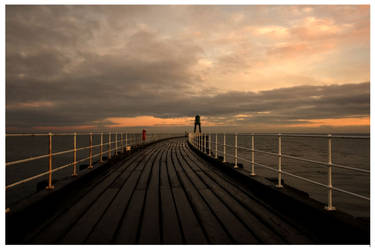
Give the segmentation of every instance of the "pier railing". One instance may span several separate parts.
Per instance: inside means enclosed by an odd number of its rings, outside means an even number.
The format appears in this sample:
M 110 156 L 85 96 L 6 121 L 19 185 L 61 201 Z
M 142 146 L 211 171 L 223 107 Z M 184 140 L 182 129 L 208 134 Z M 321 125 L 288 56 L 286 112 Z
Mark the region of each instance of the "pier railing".
M 370 197 L 359 194 L 333 186 L 332 179 L 332 170 L 334 167 L 366 174 L 370 175 L 370 170 L 357 168 L 335 163 L 332 160 L 332 139 L 370 139 L 370 136 L 359 136 L 329 135 L 315 135 L 293 134 L 272 134 L 266 133 L 236 134 L 209 134 L 189 133 L 189 141 L 194 147 L 212 157 L 218 159 L 218 152 L 222 153 L 222 161 L 227 163 L 227 158 L 228 156 L 233 158 L 234 168 L 239 168 L 238 163 L 238 158 L 249 163 L 249 168 L 250 176 L 256 176 L 256 170 L 255 165 L 274 172 L 277 177 L 277 181 L 276 188 L 283 188 L 282 181 L 283 175 L 285 175 L 323 187 L 327 190 L 327 203 L 326 210 L 334 210 L 332 194 L 334 190 L 348 195 L 354 197 L 369 201 L 370 201 Z M 316 138 L 323 138 L 327 139 L 327 154 L 328 156 L 326 161 L 319 161 L 290 155 L 282 153 L 282 139 L 285 137 Z M 286 158 L 316 164 L 328 168 L 327 173 L 327 184 L 312 180 L 302 176 L 297 175 L 282 169 L 282 158 Z M 270 136 L 277 138 L 278 153 L 255 149 L 255 136 Z M 277 169 L 269 165 L 266 165 L 255 161 L 255 153 L 260 153 L 277 158 Z M 249 147 L 238 146 L 238 136 L 251 136 L 251 141 Z M 238 149 L 242 149 L 250 152 L 250 157 L 249 159 L 238 156 Z M 230 135 L 234 136 L 234 144 L 230 145 L 226 143 L 226 135 Z M 227 147 L 233 149 L 233 154 L 227 153 Z M 218 143 L 218 136 L 222 136 L 222 143 Z M 220 146 L 222 150 L 219 149 Z
M 46 171 L 6 185 L 6 191 L 16 186 L 44 176 L 48 175 L 48 184 L 46 188 L 50 190 L 54 189 L 52 182 L 53 174 L 56 172 L 69 167 L 72 167 L 72 176 L 78 176 L 77 165 L 85 161 L 89 163 L 88 167 L 89 169 L 93 168 L 93 163 L 95 158 L 99 158 L 99 162 L 104 162 L 104 156 L 107 160 L 111 159 L 113 152 L 115 156 L 123 152 L 132 150 L 136 146 L 153 142 L 165 138 L 171 137 L 174 135 L 162 134 L 148 134 L 145 140 L 142 140 L 142 134 L 131 134 L 119 132 L 113 133 L 110 132 L 106 133 L 52 133 L 30 134 L 6 134 L 6 138 L 13 137 L 30 137 L 41 136 L 48 137 L 48 154 L 38 155 L 18 160 L 6 162 L 6 167 L 33 161 L 41 159 L 48 158 L 48 165 L 45 165 Z M 58 136 L 66 136 L 71 137 L 71 149 L 54 152 L 52 147 L 53 143 L 53 139 Z M 73 153 L 73 157 L 71 162 L 55 168 L 53 168 L 53 163 L 54 157 L 66 154 Z M 77 137 L 84 136 L 88 139 L 89 146 L 77 147 Z M 88 151 L 90 156 L 77 160 L 77 153 L 82 151 Z M 100 137 L 100 142 L 96 144 L 93 144 L 93 136 L 97 138 Z M 93 154 L 94 149 L 98 150 L 99 147 L 99 153 Z M 107 138 L 107 142 L 103 142 L 105 137 Z

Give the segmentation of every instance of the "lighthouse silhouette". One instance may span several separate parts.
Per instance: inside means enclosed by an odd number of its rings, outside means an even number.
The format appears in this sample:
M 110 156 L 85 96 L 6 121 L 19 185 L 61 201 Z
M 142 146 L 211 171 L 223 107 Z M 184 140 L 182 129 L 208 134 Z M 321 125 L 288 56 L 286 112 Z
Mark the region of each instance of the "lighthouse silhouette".
M 198 125 L 199 127 L 199 133 L 201 133 L 201 128 L 200 117 L 201 116 L 197 115 L 195 117 L 194 129 L 194 133 L 196 133 L 196 129 Z

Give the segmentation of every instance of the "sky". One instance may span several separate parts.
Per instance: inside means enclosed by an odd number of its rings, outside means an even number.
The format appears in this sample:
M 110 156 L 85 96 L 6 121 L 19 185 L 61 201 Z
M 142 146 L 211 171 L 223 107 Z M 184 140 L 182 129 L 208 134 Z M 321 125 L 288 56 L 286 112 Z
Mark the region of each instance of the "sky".
M 44 131 L 121 130 L 146 128 L 151 131 L 170 132 L 192 131 L 195 115 L 201 115 L 202 129 L 207 131 L 270 132 L 369 132 L 370 116 L 370 8 L 366 5 L 220 5 L 182 5 L 60 6 L 18 6 L 6 5 L 6 132 Z

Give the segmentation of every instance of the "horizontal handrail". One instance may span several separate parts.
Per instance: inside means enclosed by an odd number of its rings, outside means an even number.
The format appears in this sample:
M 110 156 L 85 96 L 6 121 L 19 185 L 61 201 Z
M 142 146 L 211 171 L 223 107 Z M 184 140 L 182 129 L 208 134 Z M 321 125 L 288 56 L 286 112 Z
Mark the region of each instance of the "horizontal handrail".
M 236 148 L 244 149 L 251 152 L 255 152 L 272 155 L 273 156 L 280 156 L 283 158 L 287 158 L 301 161 L 308 162 L 312 163 L 326 166 L 330 166 L 330 165 L 334 167 L 339 168 L 355 171 L 363 173 L 370 174 L 370 170 L 363 169 L 357 168 L 352 167 L 334 163 L 329 164 L 329 163 L 315 160 L 298 157 L 293 156 L 286 154 L 280 154 L 266 151 L 253 149 L 239 146 Z M 234 148 L 234 146 L 225 145 L 227 146 L 225 147 L 230 147 Z M 218 143 L 218 145 L 224 145 L 219 143 Z
M 229 157 L 234 158 L 234 168 L 238 168 L 238 159 L 242 160 L 251 164 L 251 176 L 255 176 L 254 165 L 259 166 L 277 173 L 278 177 L 278 183 L 276 187 L 283 187 L 281 180 L 282 174 L 287 175 L 328 189 L 328 204 L 325 210 L 335 210 L 332 204 L 332 192 L 333 190 L 366 200 L 370 200 L 370 198 L 350 191 L 335 187 L 332 184 L 332 168 L 335 167 L 367 174 L 370 174 L 370 170 L 364 169 L 338 164 L 332 162 L 332 139 L 369 139 L 369 136 L 328 135 L 308 134 L 286 134 L 254 133 L 234 133 L 234 145 L 227 145 L 225 136 L 229 134 L 222 134 L 223 138 L 223 143 L 218 143 L 218 134 L 214 134 L 215 141 L 211 140 L 211 134 L 198 134 L 189 134 L 189 142 L 196 148 L 211 156 L 218 157 L 218 151 L 223 155 L 223 162 L 226 162 L 226 158 Z M 282 137 L 305 137 L 324 138 L 328 140 L 328 160 L 325 162 L 299 157 L 294 156 L 282 153 L 281 147 Z M 319 164 L 328 168 L 328 184 L 325 184 L 282 170 L 282 158 L 290 159 Z M 255 149 L 254 136 L 276 136 L 278 139 L 278 153 Z M 278 161 L 278 169 L 272 167 L 255 161 L 255 152 L 264 154 L 276 157 Z M 247 148 L 242 146 L 238 146 L 237 141 L 237 137 L 239 136 L 247 135 L 251 136 L 251 147 Z M 251 152 L 251 161 L 238 155 L 238 149 Z M 234 149 L 234 155 L 227 153 L 226 148 L 228 147 Z M 212 152 L 213 148 L 212 144 L 215 144 L 215 153 Z M 218 145 L 224 149 L 219 151 Z
M 298 176 L 296 175 L 283 170 L 282 173 L 308 182 L 328 188 L 330 186 L 321 183 L 304 177 Z M 253 163 L 257 165 L 275 172 L 277 172 L 279 171 L 275 169 L 270 166 L 264 165 L 265 164 L 255 163 L 257 162 Z M 239 158 L 245 161 L 251 162 L 251 161 L 244 158 Z
M 102 146 L 111 144 L 115 144 L 117 142 L 116 141 L 109 143 L 109 142 L 101 144 L 94 145 L 92 146 L 80 147 L 76 149 L 72 149 L 53 153 L 50 155 L 55 156 L 70 153 L 71 153 L 75 151 L 79 151 Z M 9 166 L 22 163 L 41 159 L 46 158 L 50 156 L 49 154 L 44 154 L 46 155 L 42 155 L 28 158 L 14 161 L 8 162 L 6 162 L 6 166 Z M 117 143 L 120 143 L 126 140 L 124 139 L 123 140 L 119 140 Z M 128 142 L 133 140 L 127 140 Z
M 6 190 L 12 187 L 19 185 L 19 184 L 27 182 L 37 178 L 41 177 L 50 173 L 51 172 L 47 171 L 37 175 L 27 178 L 24 179 L 14 183 L 10 184 L 6 186 Z M 52 172 L 55 172 L 67 167 L 72 166 L 76 163 L 77 164 L 86 161 L 90 159 L 90 157 L 86 157 L 75 162 L 69 163 L 59 167 L 52 170 Z M 91 157 L 94 158 L 100 156 L 100 153 L 96 154 Z M 109 151 L 113 151 L 116 149 L 112 149 L 104 152 L 102 153 L 108 153 Z
M 49 189 L 54 189 L 51 185 L 51 178 L 53 173 L 69 166 L 75 166 L 79 163 L 90 160 L 90 167 L 93 158 L 100 157 L 100 161 L 102 161 L 102 156 L 106 154 L 115 151 L 116 153 L 127 148 L 125 146 L 133 146 L 139 144 L 143 144 L 147 141 L 148 143 L 160 139 L 169 137 L 173 134 L 149 134 L 149 140 L 144 140 L 139 133 L 112 132 L 108 133 L 99 132 L 101 133 L 51 133 L 43 134 L 39 133 L 27 134 L 5 134 L 10 137 L 25 136 L 50 136 L 50 151 L 48 154 L 36 156 L 10 162 L 6 162 L 6 166 L 9 166 L 45 158 L 50 158 L 49 166 L 49 170 L 41 173 L 21 180 L 10 184 L 6 186 L 6 190 L 20 184 L 25 183 L 48 174 L 50 175 L 49 184 Z M 74 148 L 72 149 L 52 153 L 52 143 L 51 137 L 60 135 L 67 135 L 75 137 L 79 135 L 90 135 L 90 145 L 88 146 L 76 148 L 76 140 L 74 139 Z M 57 167 L 59 168 L 52 169 L 51 160 L 53 157 L 69 153 L 74 153 L 74 161 L 70 163 Z M 90 155 L 87 157 L 76 161 L 76 151 L 90 150 Z M 101 134 L 101 140 L 99 144 L 92 145 L 92 136 Z M 92 150 L 99 147 L 100 147 L 100 152 L 92 156 Z M 104 135 L 109 137 L 109 141 L 103 144 L 103 139 Z M 109 147 L 109 149 L 105 151 L 102 150 L 103 146 Z M 110 141 L 113 134 L 115 137 L 115 141 Z M 114 147 L 110 146 L 114 144 L 116 145 Z M 109 158 L 110 160 L 110 154 L 108 154 Z M 75 170 L 73 174 L 75 176 Z
M 75 135 L 80 136 L 84 135 L 86 136 L 91 134 L 94 135 L 99 135 L 103 134 L 108 135 L 108 132 L 98 132 L 86 133 L 88 132 L 82 133 L 77 133 L 79 132 L 75 133 L 53 133 L 54 136 L 68 136 Z M 49 136 L 49 133 L 6 133 L 6 137 L 10 137 L 29 136 Z M 142 135 L 139 133 L 135 133 L 117 132 L 110 132 L 111 135 L 118 135 L 122 134 L 133 135 Z M 166 134 L 160 133 L 153 133 L 149 135 L 164 135 Z M 177 134 L 169 134 L 172 135 L 179 135 Z
M 364 199 L 370 201 L 370 198 L 362 195 L 358 194 L 348 191 L 344 190 L 340 188 L 335 187 L 331 187 L 335 190 L 349 195 L 357 196 L 356 197 Z
M 272 136 L 291 137 L 302 137 L 321 138 L 326 138 L 330 136 L 329 135 L 313 134 L 297 134 L 279 133 L 238 133 L 237 135 L 256 136 Z M 361 136 L 351 135 L 350 136 L 346 135 L 332 135 L 329 137 L 334 138 L 351 139 L 368 139 L 371 137 L 369 136 L 364 136 L 366 135 Z M 233 133 L 228 133 L 225 135 L 236 135 Z

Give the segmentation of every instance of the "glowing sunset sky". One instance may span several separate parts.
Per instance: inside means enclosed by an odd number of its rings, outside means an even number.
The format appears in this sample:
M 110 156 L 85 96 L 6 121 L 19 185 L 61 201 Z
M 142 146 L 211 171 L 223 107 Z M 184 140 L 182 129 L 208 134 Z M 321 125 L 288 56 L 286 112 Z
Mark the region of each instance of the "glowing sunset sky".
M 350 132 L 368 132 L 370 108 L 370 21 L 369 5 L 279 6 L 272 5 L 218 6 L 172 6 L 7 6 L 6 8 L 6 127 L 8 131 L 44 130 L 117 129 L 124 127 L 148 127 L 155 130 L 183 131 L 187 128 L 192 129 L 194 116 L 199 113 L 202 117 L 202 126 L 228 130 L 281 132 L 285 131 Z

